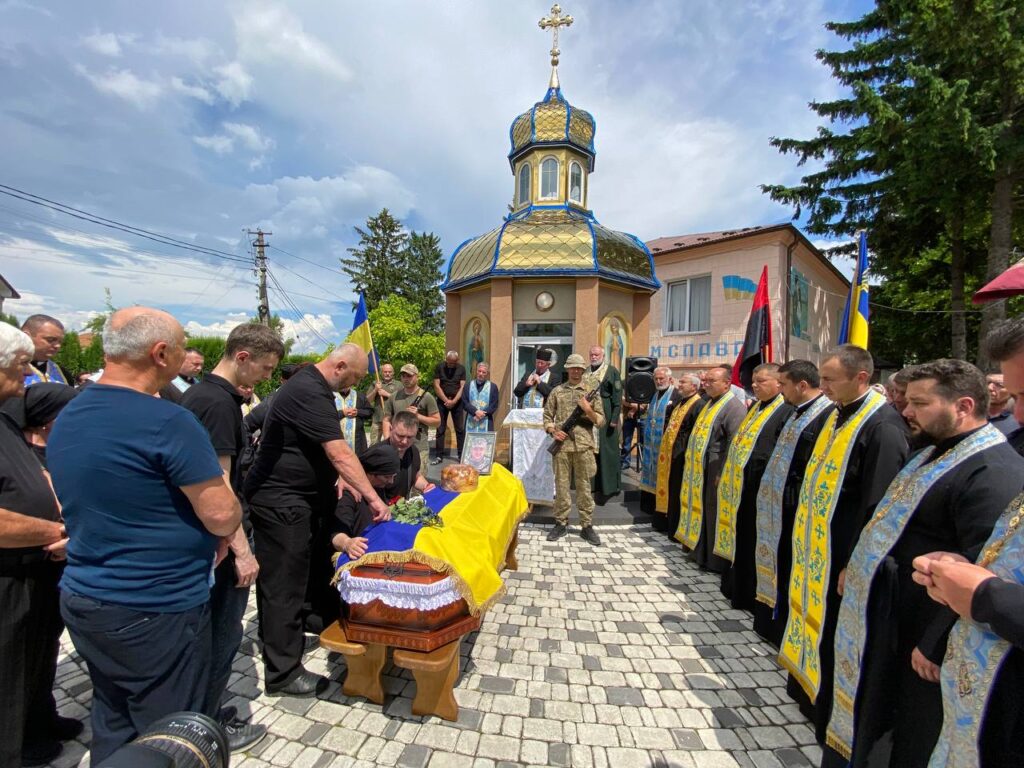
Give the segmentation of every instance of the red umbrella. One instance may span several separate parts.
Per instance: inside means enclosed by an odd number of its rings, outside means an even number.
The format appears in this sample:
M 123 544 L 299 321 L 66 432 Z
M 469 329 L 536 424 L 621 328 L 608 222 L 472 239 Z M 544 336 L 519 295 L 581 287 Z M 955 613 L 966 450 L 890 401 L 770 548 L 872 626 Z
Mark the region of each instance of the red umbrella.
M 972 300 L 974 304 L 980 304 L 990 301 L 1024 294 L 1024 259 L 1013 265 L 974 294 Z

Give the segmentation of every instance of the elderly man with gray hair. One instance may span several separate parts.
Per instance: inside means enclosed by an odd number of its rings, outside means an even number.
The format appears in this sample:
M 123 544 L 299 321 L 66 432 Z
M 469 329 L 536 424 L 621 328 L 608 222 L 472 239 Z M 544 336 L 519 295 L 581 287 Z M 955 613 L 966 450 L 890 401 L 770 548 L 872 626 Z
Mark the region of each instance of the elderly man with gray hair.
M 0 409 L 0 691 L 4 692 L 4 722 L 0 732 L 0 765 L 44 765 L 58 756 L 62 748 L 60 742 L 79 735 L 83 727 L 79 721 L 58 717 L 52 693 L 61 630 L 58 585 L 66 538 L 58 504 L 40 463 L 30 447 L 9 407 Z M 24 376 L 35 349 L 31 337 L 14 327 L 0 321 L 0 402 L 18 403 L 24 395 Z
M 181 710 L 202 711 L 210 669 L 211 644 L 209 602 L 211 569 L 224 551 L 223 538 L 236 531 L 242 512 L 204 429 L 192 413 L 154 395 L 176 375 L 184 357 L 185 337 L 181 325 L 166 312 L 146 307 L 133 307 L 114 312 L 104 326 L 105 369 L 102 380 L 83 390 L 58 418 L 47 447 L 47 458 L 55 489 L 62 503 L 69 539 L 66 568 L 61 583 L 61 611 L 77 650 L 87 662 L 93 687 L 91 762 L 96 766 L 162 716 Z

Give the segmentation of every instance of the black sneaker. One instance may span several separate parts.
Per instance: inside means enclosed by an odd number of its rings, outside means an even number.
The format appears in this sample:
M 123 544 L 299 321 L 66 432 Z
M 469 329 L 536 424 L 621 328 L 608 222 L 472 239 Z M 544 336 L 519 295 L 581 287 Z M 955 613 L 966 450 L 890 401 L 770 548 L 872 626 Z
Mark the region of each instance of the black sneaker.
M 580 535 L 583 539 L 594 546 L 601 546 L 601 541 L 597 533 L 592 526 L 581 527 Z
M 267 729 L 265 725 L 247 723 L 239 720 L 235 720 L 230 723 L 222 724 L 227 738 L 230 753 L 244 752 L 258 743 L 267 735 Z
M 556 541 L 567 534 L 567 529 L 566 525 L 556 523 L 547 536 L 547 541 Z
M 442 463 L 444 458 L 440 457 L 436 457 L 428 462 L 432 465 L 438 465 Z
M 24 745 L 21 751 L 21 765 L 27 768 L 32 768 L 36 766 L 44 766 L 49 764 L 60 755 L 63 749 L 63 744 L 55 739 L 46 741 L 29 744 Z
M 55 719 L 52 735 L 57 739 L 61 741 L 69 741 L 75 739 L 83 733 L 85 727 L 83 722 L 77 719 L 65 717 L 58 715 Z
M 233 705 L 228 705 L 220 709 L 217 715 L 217 721 L 223 725 L 227 725 L 238 719 L 238 709 Z

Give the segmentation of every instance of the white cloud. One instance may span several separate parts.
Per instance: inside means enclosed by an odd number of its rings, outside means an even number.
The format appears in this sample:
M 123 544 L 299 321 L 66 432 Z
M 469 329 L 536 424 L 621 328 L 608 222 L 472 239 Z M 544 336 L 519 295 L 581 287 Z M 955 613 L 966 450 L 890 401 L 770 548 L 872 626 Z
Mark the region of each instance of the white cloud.
M 235 16 L 236 33 L 240 55 L 249 63 L 273 60 L 335 79 L 343 83 L 352 79 L 351 69 L 337 57 L 326 44 L 306 32 L 301 20 L 283 6 L 247 3 L 240 6 Z
M 325 350 L 326 344 L 323 339 L 335 344 L 340 343 L 343 332 L 338 330 L 329 314 L 304 313 L 300 321 L 280 313 L 282 324 L 282 336 L 285 341 L 293 340 L 292 353 L 319 353 Z M 227 313 L 222 319 L 204 323 L 193 320 L 188 321 L 183 325 L 189 336 L 210 336 L 226 338 L 233 328 L 251 318 L 246 312 Z
M 265 153 L 274 147 L 274 140 L 263 135 L 257 127 L 242 123 L 225 122 L 222 126 L 225 132 L 209 136 L 193 136 L 195 143 L 220 155 L 232 153 L 237 145 L 242 149 L 257 154 L 249 161 L 250 169 L 257 168 L 263 164 Z
M 171 78 L 171 86 L 174 91 L 189 97 L 194 98 L 208 105 L 212 105 L 215 100 L 214 95 L 204 87 L 200 85 L 195 85 L 186 83 L 179 77 L 176 76 Z
M 221 96 L 233 106 L 237 106 L 249 99 L 254 82 L 252 77 L 238 61 L 233 61 L 213 69 L 217 77 L 214 87 Z
M 144 110 L 151 108 L 159 98 L 162 92 L 162 88 L 159 83 L 153 81 L 141 79 L 128 69 L 119 69 L 111 68 L 104 74 L 94 74 L 81 65 L 77 65 L 76 70 L 79 74 L 87 78 L 98 91 L 121 98 Z
M 181 57 L 195 64 L 201 64 L 214 57 L 218 54 L 219 50 L 216 44 L 205 38 L 182 38 L 165 36 L 159 32 L 150 46 L 154 53 Z
M 131 36 L 122 37 L 114 33 L 104 33 L 96 32 L 92 34 L 81 38 L 81 44 L 95 53 L 106 56 L 113 57 L 120 57 L 122 53 L 121 41 L 130 42 Z

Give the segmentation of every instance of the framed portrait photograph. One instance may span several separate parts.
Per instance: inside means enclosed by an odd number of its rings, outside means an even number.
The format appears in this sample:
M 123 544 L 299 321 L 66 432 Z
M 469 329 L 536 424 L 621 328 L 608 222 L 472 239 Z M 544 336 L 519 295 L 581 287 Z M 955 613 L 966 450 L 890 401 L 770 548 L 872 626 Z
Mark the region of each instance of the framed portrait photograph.
M 482 475 L 490 475 L 494 459 L 496 442 L 496 432 L 480 432 L 478 433 L 467 433 L 461 458 L 461 463 L 471 466 Z

